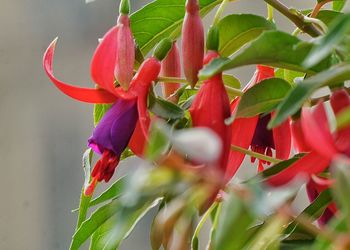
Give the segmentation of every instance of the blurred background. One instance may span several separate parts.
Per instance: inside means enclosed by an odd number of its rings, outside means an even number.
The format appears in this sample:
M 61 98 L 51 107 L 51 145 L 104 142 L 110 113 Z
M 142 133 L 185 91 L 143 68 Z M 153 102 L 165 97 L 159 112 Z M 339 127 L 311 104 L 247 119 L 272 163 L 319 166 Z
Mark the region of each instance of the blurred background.
M 59 37 L 56 53 L 55 70 L 57 77 L 65 81 L 86 86 L 93 86 L 89 74 L 90 59 L 100 37 L 116 22 L 119 0 L 97 0 L 86 5 L 84 0 L 0 0 L 0 165 L 1 171 L 0 192 L 1 196 L 0 209 L 0 250 L 24 249 L 29 250 L 61 250 L 68 249 L 71 236 L 74 232 L 76 215 L 70 211 L 78 206 L 80 192 L 83 181 L 83 173 L 81 165 L 81 157 L 86 147 L 86 141 L 92 131 L 92 105 L 79 103 L 61 94 L 49 81 L 42 68 L 42 56 L 49 43 L 57 36 Z M 123 243 L 121 249 L 149 249 L 148 231 L 151 219 L 147 216 L 137 227 L 135 233 Z M 266 6 L 262 0 L 248 0 L 230 4 L 227 9 L 234 13 L 243 13 L 252 12 L 266 16 Z M 255 67 L 244 67 L 232 72 L 242 80 L 242 85 L 246 85 L 252 74 Z M 312 8 L 315 0 L 292 1 L 282 0 L 285 4 L 299 8 Z M 275 13 L 277 25 L 281 29 L 291 31 L 295 28 L 283 17 Z M 118 168 L 118 173 L 129 171 L 135 164 L 132 160 Z M 257 168 L 246 165 L 241 172 L 242 177 L 254 172 Z M 133 0 L 132 4 L 133 12 L 149 1 Z M 213 13 L 204 19 L 209 25 Z

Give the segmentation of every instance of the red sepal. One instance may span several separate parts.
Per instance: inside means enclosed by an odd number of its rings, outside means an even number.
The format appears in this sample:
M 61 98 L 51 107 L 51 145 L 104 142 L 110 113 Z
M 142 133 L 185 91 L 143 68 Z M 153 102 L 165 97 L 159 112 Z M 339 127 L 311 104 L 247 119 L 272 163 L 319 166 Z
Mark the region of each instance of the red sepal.
M 331 161 L 325 159 L 315 152 L 311 152 L 294 163 L 284 170 L 268 179 L 269 184 L 274 186 L 278 186 L 286 184 L 299 174 L 301 175 L 308 176 L 322 172 L 326 168 L 327 168 Z
M 85 88 L 73 86 L 63 82 L 57 79 L 53 74 L 53 62 L 55 47 L 57 40 L 56 38 L 49 46 L 46 51 L 43 58 L 43 66 L 45 71 L 50 79 L 55 85 L 55 86 L 65 94 L 76 100 L 89 103 L 112 103 L 116 101 L 117 97 L 106 91 L 102 89 Z
M 273 129 L 273 134 L 274 142 L 276 153 L 276 158 L 278 159 L 282 159 L 284 160 L 289 158 L 291 150 L 291 137 L 290 122 L 291 121 L 287 120 L 279 126 Z M 273 118 L 273 113 L 272 116 Z

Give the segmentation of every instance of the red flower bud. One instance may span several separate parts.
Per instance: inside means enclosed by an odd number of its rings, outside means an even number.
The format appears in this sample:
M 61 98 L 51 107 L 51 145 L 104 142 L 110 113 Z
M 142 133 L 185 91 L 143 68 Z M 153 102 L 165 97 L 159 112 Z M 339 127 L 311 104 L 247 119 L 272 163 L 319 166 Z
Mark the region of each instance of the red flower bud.
M 216 164 L 224 174 L 227 163 L 230 150 L 231 136 L 231 128 L 225 124 L 225 119 L 229 118 L 231 114 L 230 109 L 230 103 L 222 78 L 222 74 L 220 73 L 205 81 L 194 100 L 190 109 L 192 121 L 194 127 L 206 127 L 211 129 L 221 138 L 223 151 L 222 151 L 218 161 Z M 204 62 L 208 62 L 212 59 L 219 56 L 217 52 L 209 51 Z
M 114 69 L 115 76 L 121 87 L 125 90 L 127 90 L 131 81 L 133 77 L 133 73 L 135 58 L 135 45 L 130 26 L 130 20 L 128 15 L 120 14 L 118 21 L 118 25 L 117 42 L 115 70 Z
M 198 80 L 198 74 L 199 70 L 203 67 L 204 47 L 204 31 L 202 22 L 199 13 L 199 5 L 197 0 L 187 0 L 186 7 L 186 14 L 184 20 L 182 31 L 182 49 L 183 61 L 184 73 L 186 78 L 190 83 L 193 88 Z
M 172 47 L 167 56 L 162 62 L 161 76 L 168 77 L 181 77 L 181 72 L 180 57 L 178 49 L 176 42 L 174 42 Z M 180 87 L 180 83 L 163 83 L 163 91 L 164 97 L 168 98 L 170 96 L 176 92 L 179 88 Z M 169 100 L 177 104 L 178 98 L 174 97 Z

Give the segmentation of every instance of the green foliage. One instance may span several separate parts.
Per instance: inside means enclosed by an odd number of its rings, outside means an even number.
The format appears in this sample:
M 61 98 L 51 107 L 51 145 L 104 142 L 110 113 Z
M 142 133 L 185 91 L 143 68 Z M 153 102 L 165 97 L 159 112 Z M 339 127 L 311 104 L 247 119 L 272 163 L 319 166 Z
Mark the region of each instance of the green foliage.
M 243 95 L 238 106 L 236 117 L 250 117 L 264 113 L 267 113 L 273 110 L 285 97 L 291 88 L 289 83 L 281 79 L 277 78 L 269 78 L 271 79 L 264 80 L 247 90 Z

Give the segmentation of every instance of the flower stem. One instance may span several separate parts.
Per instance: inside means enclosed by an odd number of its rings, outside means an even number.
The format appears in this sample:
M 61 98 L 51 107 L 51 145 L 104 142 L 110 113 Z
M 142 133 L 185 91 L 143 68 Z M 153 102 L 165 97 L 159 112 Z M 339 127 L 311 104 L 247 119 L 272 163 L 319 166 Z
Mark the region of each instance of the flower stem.
M 231 150 L 239 152 L 256 158 L 262 160 L 267 161 L 273 163 L 277 163 L 282 162 L 282 160 L 267 156 L 250 150 L 245 149 L 241 147 L 233 145 L 231 145 Z
M 85 188 L 83 187 L 80 199 L 79 209 L 79 213 L 77 222 L 76 229 L 78 229 L 85 220 L 87 215 L 88 210 L 90 201 L 91 201 L 92 195 L 91 196 L 87 196 L 84 194 L 85 190 Z
M 158 81 L 162 82 L 173 83 L 181 83 L 188 84 L 187 80 L 183 78 L 169 77 L 158 77 Z M 227 91 L 230 96 L 242 96 L 243 94 L 243 92 L 239 89 L 233 88 L 225 85 L 225 87 Z M 203 82 L 199 82 L 199 85 L 203 84 Z
M 306 23 L 304 19 L 304 15 L 300 14 L 302 13 L 297 13 L 291 9 L 284 5 L 284 4 L 277 0 L 263 0 L 277 10 L 282 14 L 292 21 L 296 26 L 306 33 L 313 37 L 321 36 L 321 32 L 317 29 L 310 23 Z

